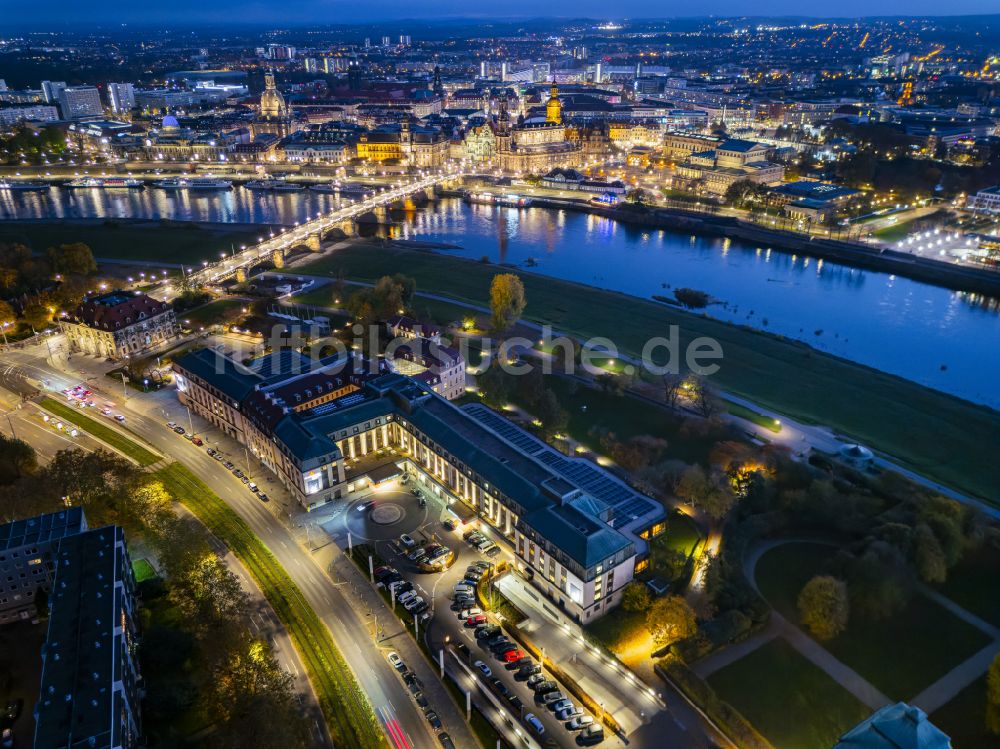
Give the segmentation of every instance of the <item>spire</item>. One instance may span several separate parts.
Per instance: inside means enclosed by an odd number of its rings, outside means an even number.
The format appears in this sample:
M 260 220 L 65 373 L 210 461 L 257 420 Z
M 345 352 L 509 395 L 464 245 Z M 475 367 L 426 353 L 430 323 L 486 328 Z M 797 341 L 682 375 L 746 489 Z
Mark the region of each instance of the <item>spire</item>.
M 440 66 L 435 65 L 433 75 L 433 84 L 432 88 L 435 94 L 439 95 L 443 95 L 444 91 L 443 85 L 441 77 Z

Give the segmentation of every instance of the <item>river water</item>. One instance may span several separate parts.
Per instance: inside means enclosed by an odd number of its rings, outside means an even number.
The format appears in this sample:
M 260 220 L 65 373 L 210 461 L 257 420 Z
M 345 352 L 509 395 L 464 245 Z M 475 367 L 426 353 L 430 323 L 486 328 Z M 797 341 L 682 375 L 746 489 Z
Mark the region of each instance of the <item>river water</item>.
M 712 317 L 765 329 L 804 341 L 817 348 L 1000 409 L 1000 303 L 878 272 L 865 271 L 736 241 L 630 227 L 598 216 L 537 208 L 519 209 L 467 205 L 458 199 L 445 199 L 416 212 L 396 215 L 395 236 L 456 244 L 462 248 L 448 253 L 529 267 L 531 271 L 649 298 L 655 294 L 671 296 L 673 287 L 702 289 L 718 301 L 705 310 Z M 0 192 L 0 219 L 65 217 L 146 218 L 281 224 L 300 222 L 335 205 L 335 197 L 308 191 L 292 194 L 254 193 L 241 188 L 220 192 L 191 193 L 148 189 L 135 191 L 65 190 L 16 194 Z

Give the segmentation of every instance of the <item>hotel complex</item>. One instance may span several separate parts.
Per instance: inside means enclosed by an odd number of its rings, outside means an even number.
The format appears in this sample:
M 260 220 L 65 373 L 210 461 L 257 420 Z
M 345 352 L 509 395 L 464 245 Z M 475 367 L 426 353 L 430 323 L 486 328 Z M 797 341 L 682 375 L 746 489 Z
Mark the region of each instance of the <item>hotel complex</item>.
M 275 475 L 305 509 L 313 509 L 338 499 L 354 499 L 375 489 L 388 463 L 412 475 L 425 489 L 452 506 L 458 503 L 490 526 L 513 547 L 523 573 L 576 620 L 586 622 L 603 615 L 620 601 L 622 589 L 647 562 L 648 539 L 666 529 L 662 504 L 639 493 L 592 462 L 563 455 L 481 404 L 455 406 L 422 381 L 391 372 L 383 360 L 371 362 L 356 356 L 311 362 L 296 352 L 282 351 L 244 365 L 209 348 L 188 353 L 173 363 L 181 403 L 245 445 Z

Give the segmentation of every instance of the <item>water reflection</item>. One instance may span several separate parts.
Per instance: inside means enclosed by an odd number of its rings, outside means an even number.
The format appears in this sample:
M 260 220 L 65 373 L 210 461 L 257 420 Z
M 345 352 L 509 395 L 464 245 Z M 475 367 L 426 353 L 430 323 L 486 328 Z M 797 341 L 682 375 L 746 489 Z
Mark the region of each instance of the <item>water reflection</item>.
M 424 208 L 395 212 L 393 236 L 431 239 L 463 247 L 454 254 L 525 266 L 540 273 L 650 298 L 653 294 L 668 296 L 679 286 L 704 290 L 718 301 L 705 311 L 712 316 L 802 340 L 817 348 L 977 401 L 1000 407 L 1000 301 L 959 292 L 725 238 L 703 237 L 619 224 L 606 218 L 573 212 L 472 205 L 447 198 Z M 291 225 L 333 208 L 336 196 L 308 191 L 281 194 L 249 191 L 239 187 L 220 192 L 167 191 L 149 187 L 143 190 L 116 191 L 51 189 L 40 193 L 0 193 L 0 218 L 145 218 Z

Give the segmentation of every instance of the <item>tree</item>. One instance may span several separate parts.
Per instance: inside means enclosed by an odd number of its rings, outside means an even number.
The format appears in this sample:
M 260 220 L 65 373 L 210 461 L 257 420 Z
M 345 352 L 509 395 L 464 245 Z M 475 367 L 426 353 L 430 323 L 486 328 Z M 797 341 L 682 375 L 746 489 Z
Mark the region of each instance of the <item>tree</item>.
M 569 415 L 559 402 L 557 396 L 550 390 L 546 389 L 542 394 L 536 406 L 537 416 L 542 423 L 542 428 L 545 434 L 554 434 L 564 431 L 569 422 Z
M 692 636 L 697 632 L 697 626 L 695 612 L 682 596 L 670 595 L 656 600 L 648 610 L 646 618 L 646 626 L 658 646 L 664 647 Z
M 724 477 L 714 472 L 710 473 L 705 471 L 700 465 L 695 464 L 689 467 L 682 473 L 675 490 L 678 497 L 695 507 L 700 509 L 714 519 L 718 520 L 725 516 L 732 507 L 736 500 L 736 496 Z
M 493 331 L 498 334 L 502 334 L 509 330 L 520 318 L 526 305 L 524 287 L 520 278 L 514 274 L 506 273 L 494 275 L 490 290 L 491 322 Z
M 196 628 L 203 638 L 214 640 L 218 639 L 219 634 L 242 626 L 241 620 L 246 616 L 249 600 L 238 579 L 217 556 L 210 553 L 204 555 L 180 579 L 175 579 L 171 595 L 174 601 Z
M 38 303 L 32 303 L 25 306 L 22 312 L 22 317 L 25 323 L 29 325 L 36 331 L 43 329 L 48 325 L 51 320 L 51 310 L 42 304 Z
M 797 603 L 801 621 L 817 640 L 824 641 L 830 640 L 842 633 L 847 627 L 849 612 L 848 593 L 846 583 L 831 576 L 814 576 L 801 590 Z
M 987 693 L 986 722 L 987 730 L 993 734 L 1000 735 L 1000 653 L 994 657 L 987 674 Z
M 10 304 L 6 301 L 0 300 L 0 326 L 13 325 L 16 321 L 16 315 Z
M 264 642 L 242 638 L 215 670 L 214 689 L 209 706 L 209 712 L 222 727 L 221 735 L 213 736 L 213 744 L 228 749 L 238 749 L 249 746 L 279 746 L 297 749 L 306 746 L 308 734 L 304 719 L 295 701 L 292 677 L 280 667 L 269 647 Z
M 530 409 L 536 406 L 543 395 L 545 391 L 545 381 L 541 366 L 535 365 L 531 365 L 527 370 L 518 375 L 516 387 L 518 396 L 525 406 Z
M 646 610 L 650 605 L 652 601 L 651 593 L 646 585 L 638 581 L 632 581 L 624 588 L 622 598 L 622 606 L 626 611 L 637 612 Z
M 684 377 L 679 374 L 675 374 L 667 373 L 662 376 L 662 381 L 665 403 L 671 408 L 676 408 L 678 404 L 683 387 Z
M 89 276 L 97 272 L 97 265 L 90 247 L 83 243 L 62 244 L 57 248 L 49 248 L 47 253 L 53 269 L 57 274 Z
M 494 360 L 483 374 L 477 375 L 477 385 L 487 404 L 496 407 L 502 407 L 507 404 L 513 389 L 512 376 L 506 372 L 498 361 Z
M 945 554 L 935 534 L 927 524 L 921 523 L 913 530 L 912 546 L 916 571 L 921 580 L 928 583 L 943 583 L 947 576 L 948 566 Z
M 688 380 L 688 392 L 691 398 L 694 410 L 705 419 L 710 419 L 723 412 L 723 404 L 715 390 L 704 378 L 694 377 Z
M 8 484 L 26 475 L 34 472 L 37 467 L 37 458 L 34 449 L 26 442 L 0 434 L 0 483 Z
M 638 205 L 643 205 L 646 200 L 646 194 L 644 189 L 636 187 L 630 190 L 626 193 L 626 201 Z

